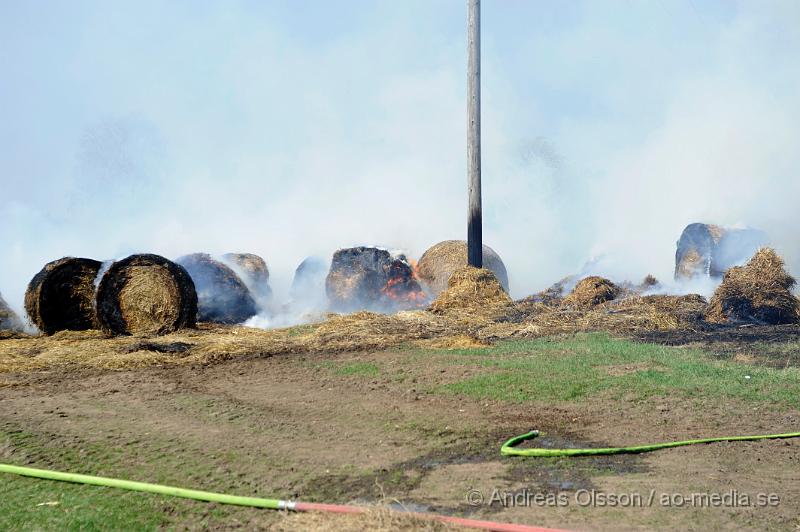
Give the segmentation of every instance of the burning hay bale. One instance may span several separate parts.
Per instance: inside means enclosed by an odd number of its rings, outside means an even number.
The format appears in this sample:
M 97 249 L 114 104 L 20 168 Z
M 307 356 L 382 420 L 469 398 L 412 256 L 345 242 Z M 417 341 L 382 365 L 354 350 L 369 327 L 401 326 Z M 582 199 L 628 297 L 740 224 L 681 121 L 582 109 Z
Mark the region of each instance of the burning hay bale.
M 725 228 L 712 224 L 692 223 L 685 228 L 677 244 L 675 268 L 675 279 L 688 279 L 699 276 L 720 277 L 728 269 L 749 259 L 758 249 L 766 244 L 768 239 L 764 232 L 754 229 Z
M 458 269 L 450 275 L 447 288 L 442 291 L 430 307 L 431 312 L 438 313 L 447 313 L 453 311 L 472 311 L 477 312 L 490 311 L 511 306 L 513 303 L 493 271 L 483 268 L 479 269 L 467 266 Z
M 257 314 L 256 303 L 246 285 L 233 270 L 224 264 L 213 259 L 210 255 L 202 253 L 196 253 L 181 257 L 175 262 L 185 268 L 194 283 L 198 300 L 198 321 L 233 324 L 241 323 Z
M 95 280 L 102 265 L 99 261 L 83 258 L 66 257 L 49 263 L 32 279 L 27 288 L 25 296 L 25 309 L 30 321 L 46 334 L 52 334 L 61 330 L 84 330 L 96 327 L 96 320 L 94 308 Z
M 414 270 L 404 255 L 394 256 L 386 250 L 377 247 L 361 247 L 340 249 L 333 256 L 331 266 L 325 282 L 326 291 L 332 310 L 346 312 L 366 309 L 375 310 L 395 310 L 417 308 L 426 304 L 426 296 L 419 284 Z
M 465 241 L 450 240 L 438 243 L 427 250 L 420 259 L 418 265 L 419 276 L 434 297 L 438 296 L 448 285 L 448 281 L 453 272 L 467 266 L 467 245 Z M 495 251 L 483 244 L 483 267 L 493 272 L 506 292 L 509 288 L 507 272 L 502 261 Z
M 711 322 L 756 322 L 770 324 L 784 324 L 800 322 L 800 301 L 791 293 L 796 280 L 786 272 L 783 261 L 772 248 L 761 248 L 745 266 L 731 267 L 725 274 L 722 282 L 713 295 L 705 317 Z
M 98 287 L 96 297 L 97 318 L 102 329 L 112 334 L 166 334 L 182 328 L 194 327 L 197 313 L 197 296 L 193 281 L 185 269 L 163 257 L 151 254 L 139 254 L 113 263 L 104 274 Z
M 264 259 L 257 255 L 249 253 L 228 253 L 222 256 L 223 261 L 237 273 L 241 279 L 246 285 L 256 300 L 262 306 L 271 299 L 272 293 L 269 283 L 269 271 L 266 263 Z
M 18 331 L 22 329 L 22 323 L 15 312 L 12 310 L 0 294 L 0 330 Z
M 579 281 L 569 295 L 565 297 L 562 304 L 565 306 L 580 309 L 586 309 L 591 308 L 597 305 L 614 299 L 619 295 L 621 291 L 619 287 L 609 280 L 598 276 L 590 276 Z

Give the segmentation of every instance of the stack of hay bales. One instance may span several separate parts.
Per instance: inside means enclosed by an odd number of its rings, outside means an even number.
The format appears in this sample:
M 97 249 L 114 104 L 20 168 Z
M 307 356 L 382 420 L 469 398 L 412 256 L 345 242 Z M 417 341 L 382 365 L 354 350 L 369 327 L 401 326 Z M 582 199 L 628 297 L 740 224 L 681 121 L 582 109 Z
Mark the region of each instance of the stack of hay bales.
M 468 265 L 467 252 L 467 245 L 466 241 L 449 240 L 438 243 L 427 250 L 420 259 L 418 265 L 418 273 L 419 277 L 433 297 L 438 296 L 448 285 L 449 278 L 456 271 Z M 492 271 L 506 292 L 509 290 L 508 277 L 506 269 L 502 261 L 495 251 L 483 244 L 483 267 Z
M 439 293 L 438 297 L 430 306 L 430 312 L 441 314 L 456 312 L 478 313 L 482 312 L 491 313 L 497 310 L 511 306 L 513 302 L 492 270 L 467 266 L 458 269 L 450 275 L 447 288 Z
M 113 263 L 103 275 L 97 289 L 96 300 L 97 318 L 101 329 L 112 334 L 165 334 L 183 328 L 194 327 L 197 313 L 197 295 L 191 278 L 185 269 L 163 257 L 151 254 L 138 254 Z
M 66 257 L 49 263 L 32 279 L 27 288 L 25 296 L 25 308 L 30 321 L 46 334 L 52 334 L 61 330 L 85 330 L 97 327 L 94 307 L 95 289 L 95 280 L 102 265 L 99 261 L 83 258 Z
M 269 270 L 265 260 L 259 256 L 251 253 L 227 253 L 222 256 L 223 262 L 236 272 L 239 277 L 245 284 L 259 307 L 263 310 L 271 300 L 272 292 L 269 282 Z
M 766 244 L 768 240 L 767 235 L 761 231 L 753 229 L 724 228 L 718 225 L 701 223 L 692 223 L 686 227 L 677 243 L 674 279 L 689 279 L 700 276 L 720 277 L 730 267 L 748 260 L 758 249 Z
M 590 276 L 579 281 L 569 295 L 565 297 L 562 303 L 563 306 L 577 309 L 588 309 L 605 302 L 613 300 L 621 294 L 621 289 L 611 281 L 605 278 L 597 276 Z
M 340 312 L 351 312 L 364 309 L 383 311 L 396 310 L 418 306 L 417 295 L 423 293 L 417 281 L 413 269 L 404 255 L 393 256 L 389 251 L 381 248 L 361 246 L 337 250 L 333 256 L 330 269 L 325 281 L 326 291 L 331 309 Z
M 706 317 L 711 322 L 753 322 L 771 324 L 787 324 L 800 322 L 800 301 L 791 293 L 796 280 L 786 272 L 783 261 L 772 248 L 761 248 L 745 266 L 732 267 L 725 274 L 722 282 L 715 292 L 710 302 Z
M 196 253 L 181 257 L 175 262 L 185 268 L 193 281 L 197 292 L 198 304 L 198 321 L 232 324 L 241 323 L 256 315 L 257 311 L 256 304 L 246 285 L 231 268 L 204 253 Z
M 18 331 L 22 329 L 22 322 L 16 314 L 10 307 L 3 298 L 1 293 L 0 295 L 0 330 L 14 331 Z

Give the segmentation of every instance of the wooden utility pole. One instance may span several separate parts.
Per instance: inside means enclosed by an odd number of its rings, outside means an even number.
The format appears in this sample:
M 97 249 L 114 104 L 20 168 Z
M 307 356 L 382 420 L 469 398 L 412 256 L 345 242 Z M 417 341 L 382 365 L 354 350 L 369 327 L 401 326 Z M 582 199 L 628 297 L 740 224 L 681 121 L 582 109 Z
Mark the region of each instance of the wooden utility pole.
M 480 131 L 480 0 L 468 0 L 468 140 L 467 150 L 468 164 L 468 189 L 469 195 L 467 252 L 469 265 L 478 268 L 482 267 L 482 212 L 481 189 L 481 154 Z

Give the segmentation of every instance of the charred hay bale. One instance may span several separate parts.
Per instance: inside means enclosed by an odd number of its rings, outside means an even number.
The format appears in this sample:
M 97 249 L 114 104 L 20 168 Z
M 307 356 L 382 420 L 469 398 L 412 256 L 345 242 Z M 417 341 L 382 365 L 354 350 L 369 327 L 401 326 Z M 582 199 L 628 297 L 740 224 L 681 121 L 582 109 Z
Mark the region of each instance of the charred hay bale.
M 166 334 L 182 328 L 191 328 L 195 326 L 197 311 L 197 295 L 193 281 L 184 268 L 161 256 L 152 254 L 137 254 L 113 263 L 103 275 L 97 289 L 96 304 L 98 322 L 103 330 L 114 335 L 131 334 Z
M 247 286 L 231 268 L 220 262 L 213 259 L 210 255 L 202 253 L 196 253 L 181 257 L 175 261 L 185 268 L 193 280 L 197 292 L 198 302 L 198 321 L 233 324 L 241 323 L 257 314 L 256 303 Z
M 404 255 L 394 256 L 387 250 L 373 247 L 361 246 L 337 250 L 333 256 L 330 269 L 325 282 L 326 292 L 332 311 L 349 312 L 365 309 L 386 311 L 414 308 L 425 304 L 426 297 L 417 281 L 415 272 Z
M 263 303 L 267 301 L 271 298 L 272 292 L 269 283 L 269 271 L 265 260 L 259 256 L 251 253 L 227 253 L 222 256 L 222 260 L 235 271 L 248 288 L 256 300 Z
M 619 295 L 621 291 L 619 287 L 609 280 L 598 276 L 591 276 L 583 279 L 578 282 L 570 294 L 565 297 L 562 304 L 565 306 L 580 309 L 586 309 L 591 308 L 597 305 L 614 299 Z
M 800 322 L 800 301 L 791 293 L 796 280 L 786 272 L 783 261 L 772 248 L 761 248 L 746 265 L 732 267 L 725 274 L 722 282 L 712 297 L 706 315 L 709 322 L 753 322 L 771 324 L 787 324 Z
M 66 257 L 49 263 L 30 281 L 25 294 L 25 308 L 30 321 L 44 333 L 49 335 L 61 330 L 84 330 L 96 327 L 97 323 L 94 307 L 95 287 L 95 280 L 102 265 L 99 261 L 83 258 Z
M 446 313 L 456 311 L 489 311 L 509 306 L 513 303 L 509 296 L 493 271 L 485 268 L 477 268 L 466 266 L 456 270 L 449 276 L 447 288 L 442 291 L 429 308 L 433 313 Z
M 0 294 L 0 330 L 13 331 L 18 331 L 22 329 L 22 323 L 17 314 L 13 311 Z
M 467 266 L 467 242 L 458 240 L 449 240 L 438 243 L 427 250 L 420 259 L 418 265 L 418 275 L 431 293 L 432 297 L 438 296 L 448 285 L 448 281 L 453 272 Z M 507 271 L 500 257 L 488 245 L 483 245 L 483 267 L 493 272 L 507 293 L 509 289 Z

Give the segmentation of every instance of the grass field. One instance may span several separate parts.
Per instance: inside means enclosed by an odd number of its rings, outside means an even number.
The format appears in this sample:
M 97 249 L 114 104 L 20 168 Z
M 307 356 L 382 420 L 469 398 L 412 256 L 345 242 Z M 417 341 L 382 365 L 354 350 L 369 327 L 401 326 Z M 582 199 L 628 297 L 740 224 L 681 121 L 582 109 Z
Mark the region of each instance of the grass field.
M 389 351 L 322 355 L 297 355 L 226 362 L 215 366 L 41 374 L 0 390 L 0 456 L 3 462 L 262 497 L 385 505 L 394 501 L 430 511 L 552 526 L 607 529 L 673 526 L 695 522 L 712 531 L 733 526 L 794 530 L 799 525 L 798 441 L 720 444 L 657 452 L 646 456 L 581 459 L 501 459 L 497 454 L 502 440 L 535 427 L 548 431 L 542 445 L 623 445 L 706 436 L 800 430 L 800 367 L 758 363 L 760 351 L 792 357 L 799 345 L 750 345 L 753 356 L 723 356 L 713 349 L 669 347 L 614 338 L 598 333 L 499 343 L 491 347 L 453 350 L 422 348 L 413 344 Z M 218 505 L 5 475 L 0 486 L 0 530 L 83 530 L 183 528 L 278 528 L 286 526 L 287 518 L 276 512 Z M 464 492 L 475 487 L 571 494 L 580 489 L 616 490 L 675 489 L 721 490 L 729 486 L 780 493 L 781 506 L 755 509 L 570 508 L 511 508 L 488 504 L 475 509 L 464 501 Z

